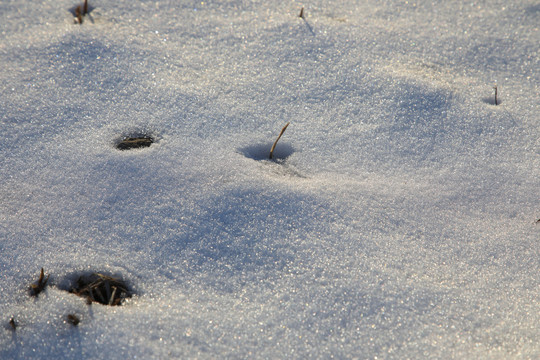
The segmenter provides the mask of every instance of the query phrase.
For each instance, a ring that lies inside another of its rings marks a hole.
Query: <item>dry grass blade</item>
[[[302,7],[299,15],[297,15],[299,16],[297,17],[304,18],[304,7]]]
[[[48,281],[50,274],[45,278],[44,274],[44,270],[45,269],[41,268],[40,276],[37,283],[35,284],[31,284],[30,287],[30,295],[33,296],[38,296],[44,289]]]
[[[112,305],[115,298],[115,295],[117,288],[113,286],[112,288],[113,288],[112,296],[110,296],[108,305]]]
[[[289,126],[290,122],[287,122],[287,123],[282,129],[278,137],[274,143],[272,147],[269,155],[269,159],[273,159],[273,154],[276,146],[278,142],[288,126]]]
[[[85,0],[83,4],[81,5],[76,6],[72,11],[76,19],[75,22],[82,25],[84,17],[85,16],[89,13],[88,0]]]

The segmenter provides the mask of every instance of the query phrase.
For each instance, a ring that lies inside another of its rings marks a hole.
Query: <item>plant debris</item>
[[[154,139],[148,136],[141,136],[139,137],[129,137],[122,140],[116,147],[120,150],[127,150],[137,148],[149,147],[154,141]]]
[[[89,276],[82,276],[78,279],[76,288],[69,290],[74,294],[87,299],[89,303],[96,302],[106,305],[114,306],[121,305],[121,302],[132,295],[127,286],[122,280],[98,273],[94,273]]]
[[[285,126],[282,129],[278,137],[275,142],[274,142],[269,155],[269,159],[273,159],[273,155],[275,148],[277,144],[277,143],[285,131],[288,126],[289,126],[290,122],[287,122]]]
[[[44,270],[45,269],[41,268],[40,276],[37,283],[35,284],[31,284],[30,287],[30,294],[31,296],[35,296],[37,297],[44,289],[48,281],[50,274],[45,278],[44,275]]]
[[[16,330],[17,324],[14,319],[13,317],[12,317],[9,322],[9,324],[13,330]]]
[[[89,13],[88,0],[85,0],[83,4],[81,5],[76,6],[72,11],[72,12],[75,17],[74,23],[77,24],[82,24],[83,22],[83,18]]]
[[[77,326],[80,322],[80,321],[79,317],[73,314],[68,314],[67,317],[67,322],[73,325],[73,326]]]

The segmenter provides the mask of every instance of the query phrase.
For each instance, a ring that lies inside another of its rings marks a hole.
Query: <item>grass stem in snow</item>
[[[275,142],[274,142],[269,155],[269,159],[273,159],[273,155],[275,148],[277,144],[277,143],[285,131],[288,126],[289,126],[290,122],[287,122],[285,126],[282,129],[278,137]]]

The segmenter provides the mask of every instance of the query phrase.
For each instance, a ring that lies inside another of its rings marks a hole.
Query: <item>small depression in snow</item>
[[[295,152],[294,148],[289,144],[285,142],[283,143],[278,143],[274,151],[272,160],[269,157],[270,153],[273,143],[270,142],[268,143],[251,145],[240,149],[239,148],[239,152],[248,158],[250,158],[258,161],[263,160],[273,161],[278,163],[282,163],[291,155]]]
[[[287,160],[295,151],[291,144],[285,143],[279,143],[274,150],[272,159],[269,158],[271,148],[273,144],[269,143],[260,144],[248,146],[237,150],[246,157],[261,162],[264,168],[275,175],[297,178],[306,178],[306,176],[302,174],[289,162]]]
[[[490,105],[500,105],[504,102],[499,98],[497,98],[497,103],[495,103],[495,97],[493,96],[491,97],[486,97],[482,99],[483,102]]]

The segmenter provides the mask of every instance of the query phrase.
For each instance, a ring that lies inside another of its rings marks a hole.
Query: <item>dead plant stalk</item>
[[[290,122],[287,122],[285,126],[282,129],[278,137],[275,142],[274,142],[269,155],[269,159],[273,160],[273,154],[276,146],[278,142],[288,126],[289,126]]]

